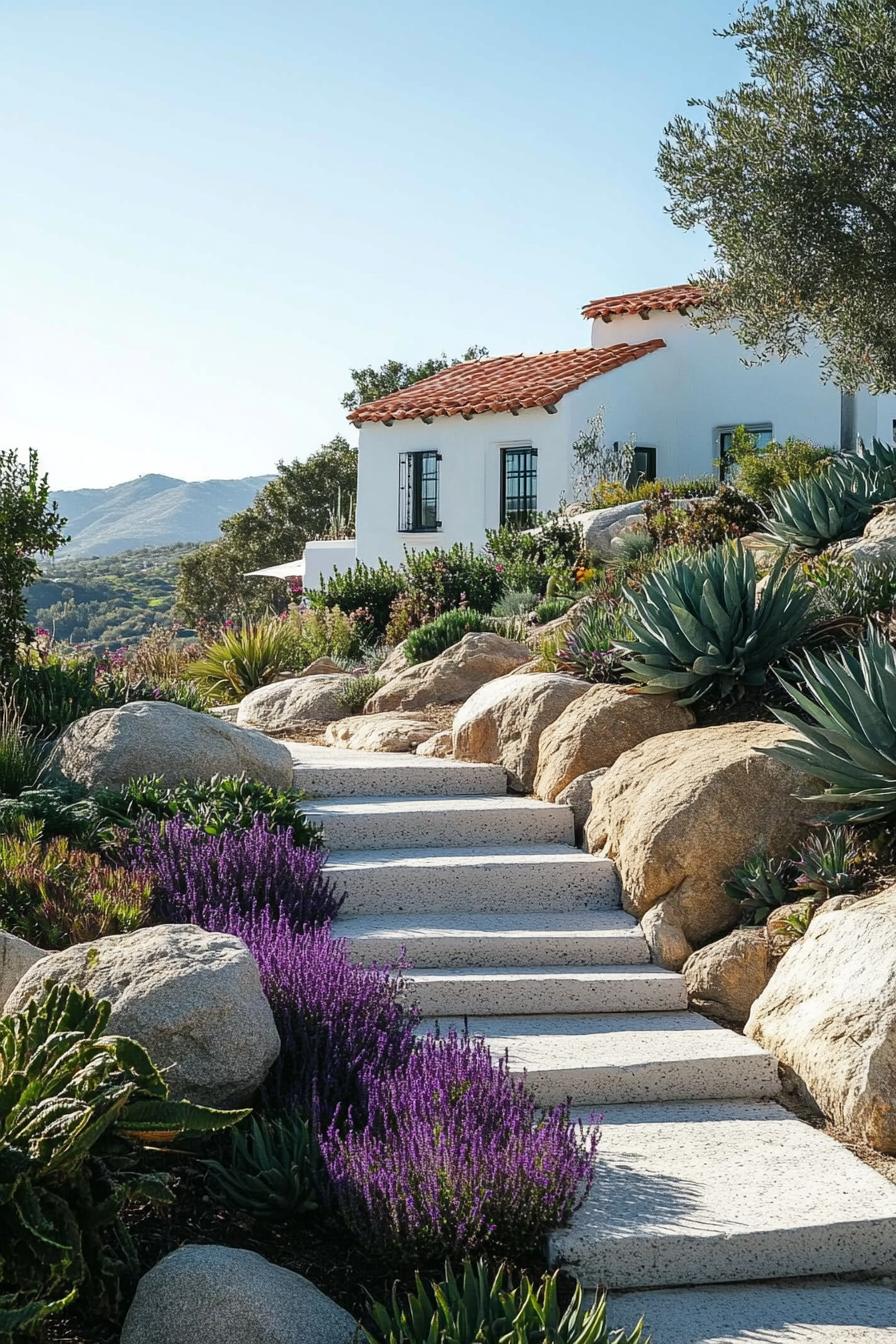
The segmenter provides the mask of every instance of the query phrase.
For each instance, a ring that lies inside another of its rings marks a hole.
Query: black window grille
[[[442,526],[439,517],[439,466],[442,455],[432,450],[405,452],[399,459],[399,532],[437,531]]]
[[[537,449],[530,447],[505,447],[502,452],[501,497],[501,523],[513,527],[526,528],[534,525],[537,519]]]

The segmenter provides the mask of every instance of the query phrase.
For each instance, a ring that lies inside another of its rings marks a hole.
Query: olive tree
[[[50,500],[47,476],[40,473],[37,452],[29,450],[24,460],[15,450],[0,451],[0,677],[7,678],[15,661],[18,646],[31,636],[25,619],[26,607],[25,589],[39,576],[38,553],[51,554],[68,539],[64,531],[65,519],[60,516],[56,503]]]
[[[670,194],[670,215],[681,228],[705,227],[713,245],[716,263],[695,278],[706,288],[705,304],[696,320],[716,330],[736,317],[739,337],[758,359],[798,353],[812,336],[826,347],[825,374],[850,391],[865,383],[875,392],[896,390],[896,9],[890,0],[764,0],[745,6],[719,36],[734,41],[746,57],[750,78],[718,97],[690,101],[698,116],[678,116],[665,128],[657,169]]]

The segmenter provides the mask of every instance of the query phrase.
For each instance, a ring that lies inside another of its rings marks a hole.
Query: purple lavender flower
[[[130,859],[133,867],[150,870],[154,877],[154,915],[163,922],[192,922],[208,927],[209,912],[220,907],[234,908],[246,915],[266,910],[275,920],[282,915],[293,928],[322,924],[334,917],[344,898],[336,896],[332,882],[322,873],[327,852],[298,845],[290,829],[272,827],[266,817],[258,814],[249,828],[229,830],[213,836],[177,816],[161,826],[151,822],[141,827],[139,843],[132,847]]]
[[[482,1041],[451,1035],[443,1039],[423,1037],[401,1067],[369,1078],[367,1126],[347,1130],[334,1122],[322,1139],[323,1156],[341,1215],[356,1237],[394,1262],[423,1265],[451,1255],[488,1253],[530,1256],[548,1230],[564,1223],[591,1186],[597,1138],[571,1122],[568,1107],[561,1106],[541,1115],[523,1080],[510,1076],[506,1059],[494,1062]]]

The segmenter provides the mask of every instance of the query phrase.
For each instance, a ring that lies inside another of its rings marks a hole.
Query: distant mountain
[[[271,477],[258,476],[239,479],[192,482],[157,474],[148,474],[112,487],[54,492],[60,511],[68,520],[66,529],[72,540],[59,554],[67,558],[112,555],[127,550],[209,540],[217,536],[222,519],[245,508]]]

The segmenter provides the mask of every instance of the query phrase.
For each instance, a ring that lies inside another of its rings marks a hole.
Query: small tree
[[[696,322],[716,330],[737,318],[734,331],[756,359],[798,354],[812,336],[826,347],[825,373],[849,391],[867,383],[876,393],[896,390],[896,155],[896,20],[892,0],[763,0],[742,7],[737,19],[717,35],[734,40],[748,61],[749,79],[715,99],[690,101],[700,117],[677,116],[666,128],[659,154],[658,173],[670,193],[670,216],[681,228],[705,228],[714,246],[717,264],[697,276],[706,294]]]
[[[634,453],[634,441],[607,443],[605,436],[603,407],[597,410],[577,436],[572,445],[573,469],[572,484],[576,502],[588,502],[596,486],[603,482],[617,482],[624,485],[630,475]]]
[[[371,366],[361,369],[351,369],[349,373],[355,386],[342,397],[342,405],[346,410],[351,411],[368,402],[401,390],[459,363],[477,361],[488,356],[488,350],[482,346],[470,346],[461,357],[448,358],[444,352],[440,355],[421,361],[416,365],[408,365],[398,360],[388,360],[377,369]]]
[[[0,674],[7,678],[11,673],[19,644],[28,640],[31,634],[25,620],[26,610],[25,590],[38,576],[40,571],[36,556],[41,552],[50,555],[68,539],[64,531],[65,519],[60,516],[56,502],[50,501],[47,475],[40,475],[36,450],[30,449],[24,462],[15,450],[0,451]]]

